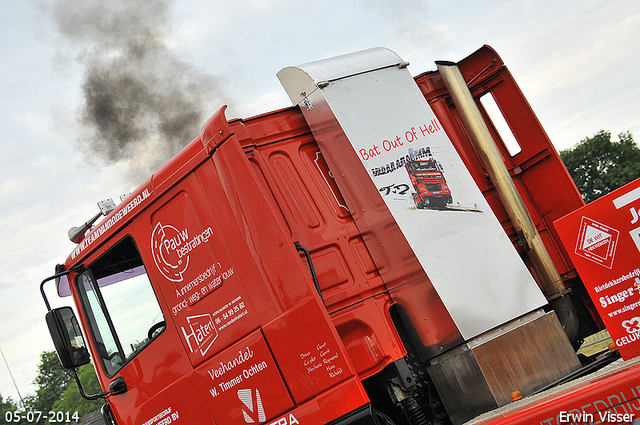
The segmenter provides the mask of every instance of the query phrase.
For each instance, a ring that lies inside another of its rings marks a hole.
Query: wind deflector
[[[210,154],[227,139],[233,134],[233,132],[226,118],[225,113],[227,106],[225,105],[216,112],[204,125],[201,132],[201,139],[207,153]]]

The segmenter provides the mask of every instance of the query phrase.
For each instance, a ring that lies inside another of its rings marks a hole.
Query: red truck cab
[[[417,208],[442,208],[453,202],[452,196],[445,179],[443,171],[433,158],[428,160],[421,160],[409,161],[405,166],[414,189],[413,198]]]
[[[224,116],[224,107],[205,128],[214,135],[205,144],[200,136],[130,196],[83,239],[64,265],[66,276],[58,282],[58,291],[72,294],[101,385],[106,389],[118,387],[118,395],[112,395],[107,406],[115,424],[186,423],[190,424],[239,423],[372,423],[367,397],[344,346],[295,247],[271,210],[255,179],[252,169]]]

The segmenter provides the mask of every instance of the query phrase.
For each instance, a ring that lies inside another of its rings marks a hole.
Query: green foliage
[[[52,410],[66,412],[78,412],[79,416],[81,417],[100,409],[104,402],[102,399],[91,401],[84,399],[80,394],[76,384],[72,382],[66,389],[58,400],[54,404]],[[90,395],[102,392],[94,369],[91,363],[78,368],[78,376],[83,386],[84,392]]]
[[[640,177],[640,149],[629,132],[619,134],[619,141],[612,141],[610,132],[602,130],[592,137],[583,139],[572,148],[560,151],[560,156],[584,199],[588,203]]]
[[[44,351],[40,357],[40,363],[38,366],[38,374],[33,383],[38,386],[35,396],[30,398],[29,408],[37,411],[48,412],[52,409],[54,404],[60,397],[67,388],[72,379],[62,366],[55,351]]]
[[[33,382],[38,388],[34,394],[24,397],[26,411],[34,411],[43,412],[43,416],[37,424],[46,424],[48,412],[55,411],[72,414],[76,412],[81,417],[97,410],[104,404],[104,400],[88,401],[81,396],[74,380],[62,366],[54,350],[41,353],[37,376]],[[85,392],[89,394],[94,394],[102,392],[94,369],[91,363],[78,368],[78,375],[83,385]],[[15,411],[17,407],[9,397],[4,403],[0,395],[0,409],[2,413],[0,421],[4,420],[5,409],[11,409]]]
[[[0,393],[0,423],[4,424],[7,420],[11,420],[11,424],[24,425],[29,425],[28,418],[23,417],[18,421],[16,421],[14,414],[19,413],[24,415],[24,409],[17,403],[16,403],[9,397],[3,401],[2,395]]]
[[[3,421],[5,417],[5,413],[8,411],[12,411],[13,412],[17,410],[17,406],[9,396],[6,400],[3,400],[1,393],[0,395],[0,421]]]
[[[10,397],[5,400],[3,400],[3,398],[1,394],[0,395],[0,411],[2,414],[2,418],[7,410],[14,410],[16,409],[16,405],[12,400]]]

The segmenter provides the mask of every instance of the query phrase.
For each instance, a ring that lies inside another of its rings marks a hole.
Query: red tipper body
[[[103,390],[122,377],[128,391],[109,397],[109,407],[117,425],[181,424],[268,425],[372,424],[382,420],[373,407],[400,423],[458,423],[488,409],[471,405],[466,416],[456,416],[456,398],[443,394],[440,368],[442,355],[478,345],[483,335],[466,335],[455,314],[406,248],[406,242],[395,227],[388,227],[386,214],[361,217],[378,207],[369,193],[371,183],[356,172],[347,199],[360,189],[363,205],[347,203],[342,185],[346,177],[333,175],[331,164],[344,168],[354,157],[323,150],[324,140],[317,140],[298,105],[247,119],[226,120],[224,107],[209,119],[198,136],[92,229],[67,259],[65,270],[84,265],[67,278]],[[486,46],[458,64],[475,98],[491,92],[521,146],[521,152],[510,156],[488,117],[484,115],[504,160],[566,288],[573,288],[580,315],[597,331],[603,326],[552,223],[584,204],[556,152],[509,73],[493,50]],[[504,230],[508,245],[524,257],[528,270],[538,279],[512,224],[437,72],[416,76],[415,84],[437,117],[420,134],[445,133]],[[639,390],[630,383],[640,375],[628,367],[621,374],[580,385],[580,405],[601,409],[597,401],[618,397],[630,412],[640,411]],[[445,208],[452,202],[447,173],[434,160],[427,174],[414,171],[415,202]],[[512,421],[507,414],[486,423],[544,423],[541,418],[556,417],[559,410],[580,409],[571,393],[560,393],[547,404],[538,403],[517,414],[541,419]],[[132,289],[120,294],[117,288],[126,279]],[[136,310],[148,316],[137,325]],[[541,309],[534,315],[548,317]],[[482,392],[469,386],[470,394]]]

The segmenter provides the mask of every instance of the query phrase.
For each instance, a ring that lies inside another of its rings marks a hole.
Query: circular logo
[[[152,256],[157,267],[163,275],[163,276],[172,281],[179,282],[183,280],[183,273],[186,271],[189,264],[189,255],[181,255],[177,248],[184,242],[186,229],[182,233],[172,226],[168,225],[162,225],[159,221],[156,225],[152,233],[151,244]]]

